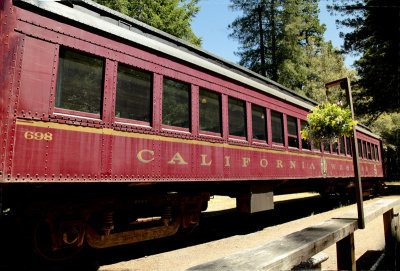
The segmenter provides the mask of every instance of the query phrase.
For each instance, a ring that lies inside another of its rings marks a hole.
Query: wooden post
[[[399,253],[397,250],[399,249],[399,238],[398,234],[399,230],[398,219],[398,215],[394,216],[393,209],[392,209],[383,214],[384,231],[385,237],[385,245],[386,243],[385,249],[387,256],[389,260],[389,264],[387,267],[391,270],[400,270],[400,264],[398,259]]]
[[[353,130],[352,137],[353,162],[354,170],[355,177],[354,178],[356,191],[356,195],[358,215],[358,229],[365,229],[365,223],[363,205],[362,188],[360,172],[359,161],[359,152],[357,142],[356,125]],[[346,91],[346,97],[352,116],[353,121],[354,119],[354,113],[352,97],[351,87],[349,78],[343,78],[326,84],[325,87],[328,88],[340,85],[340,87]]]
[[[349,270],[356,271],[355,251],[354,244],[354,234],[353,232],[341,240],[336,243],[337,257],[337,269],[340,270]]]

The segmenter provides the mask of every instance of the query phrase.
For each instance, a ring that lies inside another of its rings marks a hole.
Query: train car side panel
[[[78,127],[71,125],[52,124],[44,122],[28,120],[17,120],[17,130],[15,142],[16,146],[13,159],[13,177],[17,180],[20,178],[27,178],[27,180],[44,181],[64,180],[69,181],[73,179],[85,181],[86,180],[95,180],[100,178],[102,141],[102,134],[101,129],[88,127]]]
[[[58,46],[50,43],[29,37],[25,37],[24,50],[24,58],[22,64],[22,72],[24,75],[21,79],[21,84],[18,107],[18,116],[25,117],[25,116],[39,118],[48,117],[49,113],[49,105],[51,90],[54,85],[55,66],[54,63],[58,55]]]

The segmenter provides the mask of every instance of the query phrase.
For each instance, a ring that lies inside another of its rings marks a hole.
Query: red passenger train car
[[[306,115],[316,103],[264,77],[133,19],[87,0],[73,1],[5,0],[0,3],[1,27],[0,131],[1,135],[0,162],[1,207],[4,213],[13,213],[32,228],[35,251],[47,259],[65,259],[79,252],[85,243],[97,249],[173,235],[179,230],[191,230],[198,224],[201,211],[206,208],[210,195],[221,194],[236,197],[239,210],[253,212],[273,209],[273,193],[304,189],[322,192],[338,191],[347,186],[354,175],[350,139],[343,137],[338,143],[320,147],[301,139],[300,132],[306,123]],[[365,127],[357,126],[363,182],[383,177],[381,139]]]

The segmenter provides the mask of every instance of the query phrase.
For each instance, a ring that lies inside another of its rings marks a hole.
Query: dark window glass
[[[303,139],[302,140],[302,149],[306,149],[311,150],[311,142],[309,140]],[[303,120],[300,121],[301,125],[301,130],[305,129],[306,125],[307,127],[307,122]]]
[[[55,106],[59,108],[67,109],[96,114],[100,114],[102,105],[102,95],[104,71],[104,60],[84,54],[65,49],[60,50],[57,80],[57,85],[55,101]]]
[[[367,145],[365,141],[363,141],[363,156],[366,160],[368,158],[367,153]]]
[[[372,160],[376,160],[375,155],[375,146],[373,143],[371,146]]]
[[[151,115],[152,103],[152,75],[149,73],[125,66],[119,64],[118,68],[117,81],[115,117],[117,117],[148,122],[150,122],[152,114]]]
[[[379,150],[377,145],[375,145],[376,160],[379,161],[380,160],[379,155]]]
[[[288,144],[290,147],[294,147],[298,148],[298,134],[297,123],[297,119],[293,117],[289,116],[287,116],[287,121],[288,139]]]
[[[341,139],[340,137],[340,143],[339,141],[340,147],[340,153],[342,154],[346,154],[345,151],[346,151],[344,138],[346,137],[342,137]]]
[[[283,114],[278,112],[272,111],[271,112],[271,117],[272,137],[272,141],[276,143],[284,143],[283,134]]]
[[[348,155],[352,155],[352,151],[351,140],[349,137],[346,137],[346,145],[347,153]]]
[[[199,120],[200,130],[205,131],[220,133],[221,131],[221,97],[219,94],[202,89],[199,89]]]
[[[321,151],[321,144],[316,142],[313,142],[313,147],[314,151]]]
[[[190,85],[173,80],[164,78],[163,83],[163,92],[162,115],[162,123],[166,125],[175,126],[185,128],[190,128]]]
[[[332,152],[337,154],[338,152],[338,142],[336,142],[332,144]]]
[[[370,143],[367,143],[368,157],[369,160],[372,160],[371,146]]]
[[[252,125],[253,137],[254,139],[266,141],[267,140],[267,136],[266,131],[267,133],[266,124],[266,113],[265,108],[256,105],[252,105]]]
[[[232,135],[242,137],[246,137],[246,117],[245,102],[229,97],[228,100],[228,106],[229,128],[229,134]]]
[[[324,151],[326,152],[330,152],[330,144],[328,142],[324,142]]]
[[[358,147],[359,157],[362,157],[363,155],[362,143],[360,139],[356,140],[358,141]]]

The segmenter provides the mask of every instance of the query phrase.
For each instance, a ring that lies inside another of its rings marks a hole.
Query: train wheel
[[[42,259],[46,261],[59,262],[67,261],[75,258],[84,250],[83,235],[82,230],[79,226],[71,224],[69,227],[65,227],[61,232],[60,229],[56,229],[53,222],[45,220],[39,220],[34,223],[33,230],[33,240],[34,252]]]

